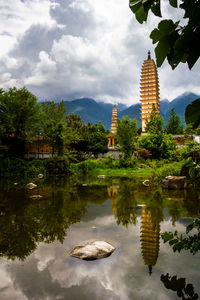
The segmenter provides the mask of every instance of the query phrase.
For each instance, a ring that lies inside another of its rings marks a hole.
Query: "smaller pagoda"
[[[108,146],[110,147],[114,147],[115,143],[115,137],[114,137],[117,131],[117,123],[118,117],[116,105],[115,104],[112,112],[112,115],[111,130],[110,129],[111,134],[107,136],[108,140]]]

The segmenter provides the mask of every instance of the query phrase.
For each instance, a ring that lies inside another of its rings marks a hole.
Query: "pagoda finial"
[[[153,274],[152,273],[152,266],[150,264],[148,267],[149,271],[149,275]]]
[[[149,49],[148,54],[148,60],[151,59],[151,53]]]

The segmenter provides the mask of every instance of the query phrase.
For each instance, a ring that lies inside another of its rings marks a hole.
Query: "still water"
[[[163,244],[160,233],[165,231],[176,230],[180,233],[184,233],[186,227],[198,213],[198,208],[200,204],[200,191],[193,188],[182,191],[164,191],[160,188],[152,190],[139,184],[131,179],[103,179],[93,178],[75,181],[68,178],[55,178],[45,181],[37,181],[38,187],[33,190],[27,190],[24,182],[14,186],[14,182],[0,181],[0,300],[46,299],[89,300],[103,299],[115,300],[119,299],[126,300],[133,299],[137,300],[162,299],[196,299],[200,293],[200,254],[193,255],[186,251],[179,253],[174,253],[168,244]],[[105,240],[117,248],[109,258],[93,261],[83,261],[69,256],[70,251],[81,242],[92,240]],[[42,199],[33,199],[29,197],[35,194],[43,195]]]

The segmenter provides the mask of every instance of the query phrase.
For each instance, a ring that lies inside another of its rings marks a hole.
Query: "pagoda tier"
[[[150,275],[152,272],[152,268],[156,263],[158,257],[159,251],[159,244],[160,230],[160,226],[158,222],[158,224],[154,224],[152,223],[151,212],[147,210],[145,204],[142,208],[141,215],[141,235],[140,237],[142,254],[144,262],[144,264],[148,266]]]
[[[110,132],[111,130],[111,133],[116,134],[117,130],[117,122],[118,118],[117,109],[115,105],[112,112],[112,117],[111,128]]]
[[[155,63],[153,59],[151,59],[150,52],[148,52],[148,59],[144,61],[142,68],[141,75],[140,90],[141,108],[142,130],[142,132],[145,132],[146,122],[146,120],[150,120],[150,116],[154,105],[158,112],[158,114],[160,109],[159,102],[159,85],[157,69]]]

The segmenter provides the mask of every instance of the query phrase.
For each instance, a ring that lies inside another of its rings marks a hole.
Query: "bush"
[[[165,178],[165,177],[170,175],[174,176],[178,176],[180,175],[183,163],[184,162],[177,162],[169,163],[167,164],[163,162],[163,166],[155,168],[152,174],[151,181],[154,182],[161,182],[161,180]]]
[[[53,175],[65,175],[70,173],[70,164],[68,159],[64,157],[59,157],[55,156],[55,157],[49,159],[45,161],[46,170],[48,174]]]
[[[151,155],[152,157],[152,153],[148,150],[144,148],[141,148],[137,150],[138,155],[139,153],[140,158],[141,158],[145,159],[150,157]]]
[[[139,146],[148,150],[152,154],[151,158],[159,159],[162,158],[170,158],[174,153],[176,146],[173,140],[173,139],[172,135],[168,135],[160,133],[156,134],[150,134],[142,136],[139,141]]]
[[[29,161],[22,159],[18,158],[14,158],[10,159],[11,158],[6,158],[1,160],[0,165],[0,176],[19,177],[29,178],[36,177],[39,173],[46,174],[45,163],[43,160],[35,160]]]
[[[114,161],[113,164],[113,168],[136,168],[136,159],[134,158],[129,158],[127,159],[123,157],[125,156],[120,155],[119,158],[119,160]]]

